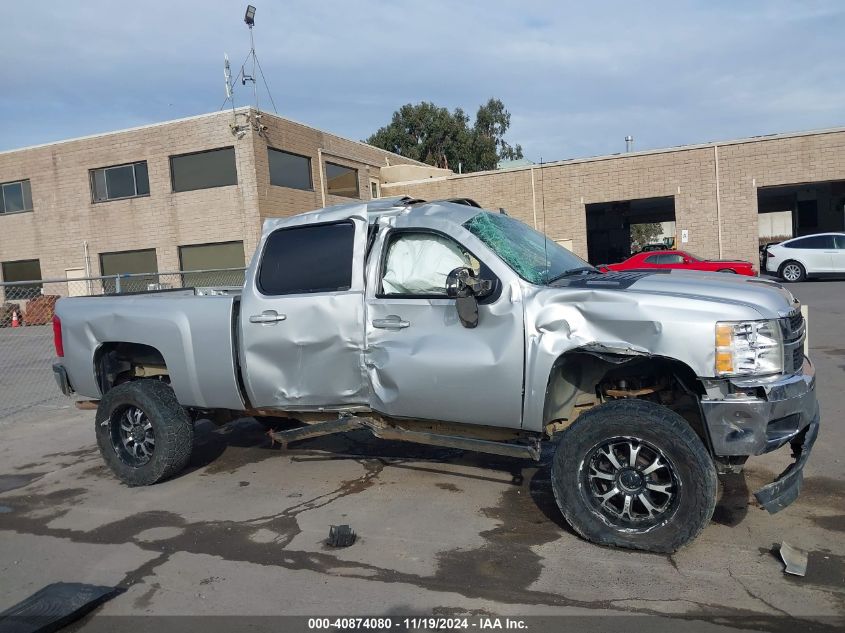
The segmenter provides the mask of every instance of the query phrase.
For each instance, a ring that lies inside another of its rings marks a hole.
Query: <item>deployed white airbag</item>
[[[436,294],[445,295],[446,278],[449,273],[456,268],[470,265],[468,258],[453,241],[434,234],[416,234],[402,237],[392,243],[388,253],[383,280],[383,289],[386,294]]]

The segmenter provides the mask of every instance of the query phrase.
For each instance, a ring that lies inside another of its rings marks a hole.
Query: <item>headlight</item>
[[[783,373],[783,343],[781,329],[778,320],[765,320],[763,321],[729,322],[717,322],[715,333],[715,343],[716,347],[715,366],[716,375],[724,376],[737,375],[758,375]]]

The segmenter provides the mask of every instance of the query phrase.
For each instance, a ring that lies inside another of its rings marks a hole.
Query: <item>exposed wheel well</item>
[[[169,382],[169,376],[164,358],[160,351],[151,346],[137,343],[119,342],[109,342],[103,344],[97,349],[94,359],[94,367],[100,392],[103,395],[116,385],[133,380],[144,378],[153,378]]]
[[[671,358],[642,355],[626,355],[578,350],[562,355],[553,366],[548,383],[544,413],[544,429],[550,435],[567,427],[582,413],[599,404],[615,399],[636,398],[649,400],[665,406],[685,418],[706,445],[710,446],[699,404],[703,389],[695,374],[686,364]]]

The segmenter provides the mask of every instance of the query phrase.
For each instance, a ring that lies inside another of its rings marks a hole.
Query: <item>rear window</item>
[[[800,249],[833,249],[834,247],[833,235],[815,235],[791,241],[782,245],[787,248]]]
[[[268,237],[259,270],[258,281],[259,290],[266,295],[277,295],[341,291],[351,289],[354,239],[354,226],[350,221],[335,224],[305,226],[278,230]]]

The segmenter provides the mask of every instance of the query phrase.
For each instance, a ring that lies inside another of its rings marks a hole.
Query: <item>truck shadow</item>
[[[278,429],[294,428],[301,425],[297,420],[276,418],[259,422],[252,418],[243,418],[218,427],[207,419],[196,422],[194,452],[186,474],[195,470],[210,475],[234,472],[239,469],[265,460],[287,456],[294,462],[303,463],[343,460],[380,460],[387,467],[442,475],[457,479],[469,479],[509,485],[519,489],[531,500],[538,513],[570,534],[575,534],[561,514],[554,497],[551,479],[551,465],[556,443],[544,442],[540,462],[460,450],[378,439],[365,430],[360,430],[313,438],[294,443],[284,451],[267,436],[268,425]],[[732,528],[742,522],[749,510],[749,490],[744,473],[721,475],[721,494],[714,511],[713,522]],[[441,484],[441,488],[451,490],[449,484]]]
[[[294,443],[284,451],[267,437],[267,424],[246,417],[219,427],[207,420],[199,420],[195,426],[195,441],[192,459],[184,474],[200,470],[202,475],[229,473],[267,459],[287,457],[296,463],[315,463],[339,460],[379,460],[386,467],[445,476],[456,481],[469,479],[507,485],[507,490],[519,491],[538,518],[548,520],[567,532],[574,535],[558,509],[551,486],[551,460],[555,446],[549,443],[544,444],[540,462],[461,450],[379,439],[364,430],[353,431],[309,439]],[[276,429],[293,428],[300,425],[297,421],[279,418],[268,421]],[[446,491],[459,491],[459,487],[442,482],[435,485]]]
[[[712,521],[721,525],[732,527],[739,525],[749,512],[749,490],[744,472],[720,475],[719,479],[721,484],[721,494],[713,514]]]

